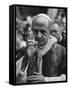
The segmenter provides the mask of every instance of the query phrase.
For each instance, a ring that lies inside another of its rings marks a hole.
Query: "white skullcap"
[[[39,14],[35,16],[34,16],[33,20],[36,18],[40,17],[44,17],[46,19],[50,22],[51,22],[51,20],[49,16],[45,14],[41,13]]]
[[[48,27],[48,24],[50,28],[51,21],[50,17],[48,15],[41,13],[33,17],[32,24],[32,26],[39,24],[47,25]]]

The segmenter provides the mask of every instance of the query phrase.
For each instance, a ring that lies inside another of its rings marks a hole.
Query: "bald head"
[[[60,28],[58,24],[57,23],[53,23],[51,27],[49,28],[51,28],[50,31],[56,30],[54,31],[60,31]]]

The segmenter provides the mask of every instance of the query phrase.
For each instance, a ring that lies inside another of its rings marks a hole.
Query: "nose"
[[[52,35],[55,35],[55,32],[52,32]]]
[[[40,39],[41,35],[41,32],[38,32],[38,36]]]

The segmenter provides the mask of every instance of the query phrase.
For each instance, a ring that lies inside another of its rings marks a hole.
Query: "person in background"
[[[65,15],[62,19],[62,24],[63,28],[62,33],[62,38],[63,36],[61,43],[64,47],[67,47],[67,40],[66,31],[67,33],[66,28],[66,18]]]
[[[52,22],[50,29],[50,34],[54,36],[57,40],[58,43],[62,41],[62,38],[61,27],[60,23],[56,21]]]

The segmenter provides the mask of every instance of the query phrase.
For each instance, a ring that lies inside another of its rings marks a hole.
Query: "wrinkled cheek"
[[[48,43],[48,39],[45,39],[44,43],[45,42],[46,45]]]
[[[60,41],[62,40],[62,35],[60,34],[56,34],[55,36],[59,42]]]
[[[50,36],[46,36],[45,38],[44,36],[44,42],[47,44],[49,37]]]

